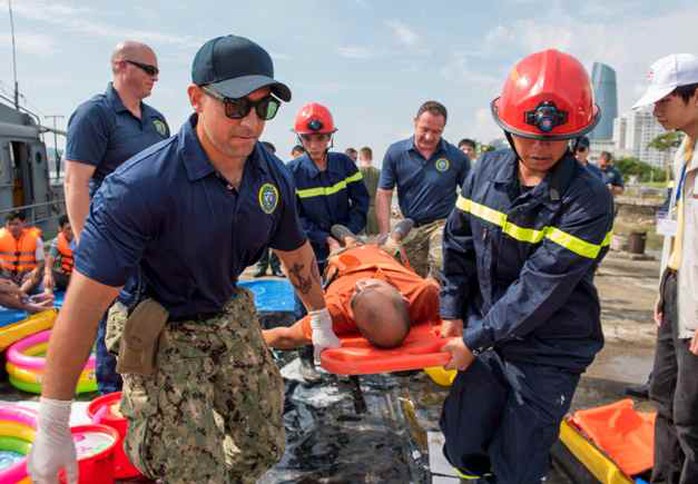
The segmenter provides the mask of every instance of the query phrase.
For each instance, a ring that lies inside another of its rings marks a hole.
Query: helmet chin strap
[[[516,149],[511,133],[507,131],[504,131],[505,135],[506,138],[509,144],[517,159],[517,160],[521,160],[521,158],[519,154]]]
[[[327,147],[324,152],[323,156],[326,158],[330,150],[330,149],[334,147],[334,133],[330,133],[330,140]],[[297,143],[300,144],[308,155],[310,158],[310,154],[305,145],[300,135],[296,133],[296,135]]]

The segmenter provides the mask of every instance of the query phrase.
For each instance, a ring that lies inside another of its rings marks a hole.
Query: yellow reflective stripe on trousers
[[[555,227],[545,227],[539,230],[521,227],[508,221],[507,215],[466,198],[459,196],[455,206],[461,210],[500,227],[502,232],[519,241],[531,243],[537,243],[546,238],[580,256],[595,259],[602,248],[610,245],[612,231],[608,232],[601,244],[597,245],[586,241]]]
[[[319,187],[296,190],[297,196],[301,198],[309,198],[319,196],[328,196],[336,193],[346,188],[348,183],[350,183],[362,180],[363,177],[361,172],[357,171],[356,173],[340,181],[329,187]]]

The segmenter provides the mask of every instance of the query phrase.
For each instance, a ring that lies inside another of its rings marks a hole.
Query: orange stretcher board
[[[450,354],[441,350],[448,340],[440,336],[440,325],[421,324],[412,327],[402,346],[392,349],[380,349],[373,346],[364,338],[358,334],[340,338],[343,345],[339,348],[327,349],[321,353],[321,366],[329,372],[344,375],[372,374],[421,369],[428,367],[445,365],[450,360]]]
[[[639,412],[634,409],[634,405],[632,399],[624,399],[610,404],[594,408],[576,411],[571,418],[571,423],[581,430],[600,449],[627,475],[631,476],[650,470],[654,463],[654,432],[656,412]]]

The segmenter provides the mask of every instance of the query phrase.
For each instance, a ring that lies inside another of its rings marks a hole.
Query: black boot
[[[298,351],[301,365],[300,370],[301,375],[307,384],[315,384],[321,381],[322,377],[315,367],[314,362],[314,349],[312,345],[306,345]]]

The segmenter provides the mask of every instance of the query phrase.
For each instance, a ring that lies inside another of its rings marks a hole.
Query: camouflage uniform
[[[441,219],[412,229],[410,233],[402,243],[411,267],[422,277],[432,277],[440,281],[440,274],[442,263],[442,244],[443,230],[445,223],[445,219]]]
[[[280,459],[284,451],[285,437],[282,419],[283,397],[283,381],[262,338],[251,292],[237,287],[235,296],[224,308],[220,316],[206,320],[169,323],[161,337],[157,357],[158,372],[151,377],[125,374],[121,410],[129,421],[128,435],[125,441],[125,450],[131,460],[147,477],[163,479],[167,483],[187,482],[210,483],[252,483]],[[117,304],[110,310],[108,323],[109,329],[107,344],[113,346],[126,318],[125,306]]]

